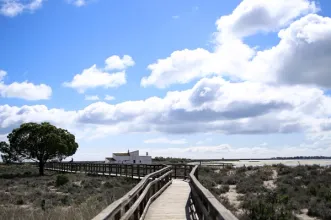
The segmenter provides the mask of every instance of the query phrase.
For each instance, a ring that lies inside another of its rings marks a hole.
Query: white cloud
[[[0,81],[4,80],[3,79],[7,74],[7,72],[3,70],[0,69]]]
[[[51,97],[52,93],[52,89],[48,85],[42,84],[36,85],[27,81],[19,83],[20,82],[14,82],[10,84],[5,84],[3,80],[3,79],[7,73],[5,71],[1,70],[0,71],[0,96],[6,98],[18,98],[28,100],[41,100],[48,99]]]
[[[181,16],[177,15],[172,16],[173,19],[177,19]]]
[[[96,95],[85,95],[85,100],[92,101],[100,100],[98,99],[100,98]]]
[[[168,92],[164,98],[153,97],[139,101],[128,101],[113,105],[102,102],[95,103],[78,112],[78,121],[89,124],[112,125],[125,132],[145,132],[154,131],[166,133],[218,132],[227,134],[278,133],[289,133],[307,130],[318,130],[321,122],[318,118],[327,118],[331,113],[331,98],[324,95],[323,91],[315,88],[300,86],[291,87],[283,86],[282,87],[250,82],[233,83],[227,82],[220,78],[201,79],[192,89],[179,92]]]
[[[309,0],[271,0],[267,1],[261,0],[243,0],[230,15],[223,16],[216,22],[218,31],[222,33],[223,37],[227,37],[226,35],[239,37],[243,37],[262,31],[264,32],[275,31],[284,26],[287,25],[296,18],[303,15],[316,12],[318,10],[314,2]]]
[[[269,1],[255,0],[244,0],[229,16],[223,16],[217,20],[217,31],[214,35],[214,49],[210,51],[200,48],[192,50],[185,49],[180,51],[175,51],[168,57],[163,59],[159,59],[154,63],[147,66],[151,72],[149,76],[142,78],[141,83],[142,87],[153,86],[160,88],[164,88],[174,84],[182,84],[190,82],[193,80],[214,75],[226,76],[233,80],[244,80],[270,82],[291,81],[283,78],[295,78],[292,82],[303,83],[306,81],[317,81],[325,77],[327,70],[324,68],[330,59],[329,54],[327,49],[322,50],[323,45],[328,46],[330,37],[329,30],[329,18],[323,18],[319,16],[310,14],[291,24],[289,28],[279,32],[281,42],[276,46],[270,49],[260,51],[244,43],[241,38],[259,32],[279,31],[279,29],[288,25],[295,19],[318,10],[313,1],[303,0],[285,1],[287,0],[273,0]],[[300,73],[306,77],[301,78],[294,74],[287,74],[294,71]],[[294,68],[301,63],[306,63],[297,70]],[[318,72],[319,77],[315,80],[313,72]],[[312,57],[313,63],[305,62]],[[320,68],[317,68],[318,64],[322,64]],[[284,59],[285,55],[289,59]]]
[[[302,86],[275,86],[249,82],[241,82],[233,83],[225,81],[221,78],[216,77],[209,79],[201,79],[192,89],[181,91],[168,92],[164,98],[153,97],[143,100],[122,102],[117,104],[110,104],[103,102],[97,102],[89,105],[83,109],[75,111],[66,111],[62,109],[48,109],[45,105],[26,106],[18,107],[5,105],[0,107],[0,135],[8,133],[13,128],[23,122],[36,121],[36,122],[49,121],[59,126],[69,129],[80,138],[91,139],[113,134],[140,132],[153,132],[163,134],[215,133],[226,134],[263,134],[304,132],[317,135],[324,131],[326,137],[331,137],[331,133],[327,129],[328,118],[331,114],[331,98],[325,95],[321,89]],[[149,142],[178,143],[181,139],[170,139],[160,138]]]
[[[33,12],[41,7],[44,0],[2,0],[0,3],[0,14],[5,15],[3,16],[13,17],[17,16],[17,15],[22,13],[25,11]]]
[[[95,64],[89,68],[83,70],[81,74],[76,74],[71,82],[64,82],[63,85],[69,87],[76,89],[80,93],[84,93],[88,89],[99,87],[108,88],[115,88],[120,86],[126,84],[126,76],[125,69],[130,66],[134,65],[134,62],[130,56],[124,55],[122,60],[117,56],[112,56],[106,59],[105,64],[107,65],[103,68],[98,68]],[[123,70],[120,72],[111,73],[108,71],[112,69],[118,69]]]
[[[71,82],[66,82],[62,85],[76,89],[79,93],[83,93],[88,89],[99,87],[110,88],[114,87],[118,87],[124,84],[126,84],[126,76],[124,71],[115,73],[109,73],[97,68],[96,65],[94,65],[86,70],[85,68],[81,74],[76,74]]]
[[[104,99],[108,101],[116,100],[115,99],[115,97],[110,95],[106,95]]]
[[[43,105],[37,105],[29,106],[25,105],[21,107],[12,106],[6,105],[2,105],[0,108],[0,126],[1,134],[6,133],[11,131],[13,127],[17,127],[20,124],[24,122],[38,122],[49,121],[57,125],[59,125],[65,128],[72,125],[74,121],[75,113],[74,111],[66,111],[62,109],[49,109]]]
[[[260,51],[248,66],[249,74],[253,72],[257,73],[257,77],[266,81],[290,84],[313,84],[322,87],[331,88],[330,66],[331,58],[331,19],[327,17],[322,17],[314,14],[310,14],[294,22],[287,28],[280,31],[278,35],[281,39],[278,45],[267,50]]]
[[[163,137],[160,138],[150,139],[144,141],[145,144],[170,144],[177,145],[186,144],[187,142],[187,140],[183,138],[181,139],[170,139]]]
[[[105,67],[106,70],[123,70],[127,68],[135,65],[135,63],[133,59],[128,55],[124,55],[122,58],[122,60],[119,56],[115,55],[106,59],[105,62],[106,66]]]
[[[67,0],[68,3],[73,5],[79,7],[85,6],[88,2],[91,2],[91,0]]]

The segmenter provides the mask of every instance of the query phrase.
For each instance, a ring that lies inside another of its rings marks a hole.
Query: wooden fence
[[[118,176],[127,177],[135,179],[140,179],[145,176],[149,174],[157,171],[167,166],[166,165],[160,164],[153,164],[149,165],[145,164],[118,164],[84,163],[67,163],[51,162],[45,164],[45,169],[50,170],[61,172],[80,173],[85,173],[97,175],[114,176]],[[168,166],[172,167],[173,171],[173,178],[178,178],[185,179],[189,178],[189,174],[194,166],[185,164],[169,164]]]
[[[95,217],[94,216],[93,220],[120,220],[136,220],[143,219],[149,206],[154,199],[159,195],[171,184],[172,174],[172,170],[170,166],[167,166],[155,172],[151,173],[147,175],[130,191],[124,196],[110,205]]]
[[[198,166],[195,166],[192,170],[190,174],[190,180],[191,194],[190,196],[193,202],[194,207],[195,211],[198,216],[198,218],[203,220],[207,219],[220,220],[239,220],[227,209],[213,196],[211,192],[204,187],[198,180]]]

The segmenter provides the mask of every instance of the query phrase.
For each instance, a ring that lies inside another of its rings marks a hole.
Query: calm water
[[[203,162],[203,164],[207,164],[209,165],[223,163],[231,163],[235,165],[236,167],[247,166],[261,166],[266,165],[281,164],[279,163],[289,166],[296,166],[300,164],[301,165],[314,165],[314,164],[322,166],[327,166],[331,165],[331,160],[323,159],[319,160],[259,160],[261,161],[255,160],[250,160],[230,161],[217,161]]]

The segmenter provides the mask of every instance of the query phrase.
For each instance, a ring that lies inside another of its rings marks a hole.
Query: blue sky
[[[281,1],[273,0],[268,3],[259,0],[229,1],[166,1],[46,0],[0,0],[0,135],[4,141],[8,132],[21,123],[31,121],[49,121],[76,134],[80,147],[75,156],[77,160],[100,160],[114,151],[136,150],[150,151],[153,156],[180,156],[200,158],[231,157],[235,158],[305,155],[325,155],[331,153],[330,99],[331,75],[329,68],[331,30],[330,12],[331,5],[328,0],[314,1],[305,0]]]

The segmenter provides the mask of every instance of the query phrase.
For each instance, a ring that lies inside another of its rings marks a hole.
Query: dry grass
[[[135,185],[137,181],[123,178],[115,178],[95,176],[89,176],[82,174],[70,174],[66,175],[70,181],[62,185],[56,184],[56,179],[59,174],[52,172],[46,172],[45,176],[39,177],[37,168],[30,165],[0,165],[0,219],[13,219],[17,220],[42,219],[42,220],[49,219],[55,220],[60,219],[90,219],[115,200],[121,197]]]

